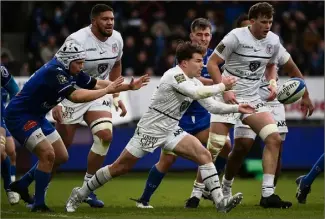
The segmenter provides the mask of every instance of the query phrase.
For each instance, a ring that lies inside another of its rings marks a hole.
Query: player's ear
[[[193,41],[193,33],[190,33],[190,40]]]

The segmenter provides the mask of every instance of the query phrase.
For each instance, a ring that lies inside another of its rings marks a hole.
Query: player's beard
[[[105,37],[109,37],[112,35],[113,29],[112,31],[108,33],[103,30],[102,28],[98,28],[99,32],[99,33]]]

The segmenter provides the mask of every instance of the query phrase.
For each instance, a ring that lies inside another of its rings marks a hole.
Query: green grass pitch
[[[279,181],[276,191],[282,198],[293,202],[293,206],[289,209],[263,209],[257,205],[260,199],[261,185],[260,181],[252,179],[243,179],[237,178],[233,186],[233,192],[243,192],[244,198],[240,205],[227,214],[218,213],[210,201],[202,200],[198,209],[184,209],[185,200],[189,197],[195,176],[195,172],[174,172],[166,175],[162,183],[150,202],[154,207],[154,209],[137,209],[134,202],[128,199],[131,197],[137,198],[141,195],[147,175],[147,173],[132,173],[112,180],[103,187],[95,192],[105,203],[105,207],[100,209],[89,208],[87,204],[83,203],[79,208],[76,213],[66,213],[64,206],[67,199],[73,187],[80,186],[83,178],[83,174],[69,173],[59,173],[51,183],[47,195],[47,204],[56,212],[51,214],[37,213],[30,213],[21,200],[18,205],[10,206],[2,188],[1,207],[1,218],[178,218],[184,218],[188,219],[201,218],[293,218],[297,219],[304,218],[324,218],[324,182],[323,175],[319,176],[313,184],[311,194],[308,196],[307,205],[298,204],[295,198],[296,186],[294,180],[300,173],[284,173]],[[32,184],[30,192],[33,192],[34,184]]]

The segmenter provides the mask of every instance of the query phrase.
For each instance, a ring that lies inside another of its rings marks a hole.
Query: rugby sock
[[[302,184],[305,185],[310,186],[318,175],[322,172],[324,171],[324,153],[317,161],[314,165],[310,171],[302,180]]]
[[[11,183],[10,172],[10,161],[9,156],[5,156],[7,157],[1,162],[1,174],[3,179],[4,189],[7,190],[9,189],[9,184]]]
[[[192,198],[193,197],[198,197],[196,198],[201,199],[203,191],[205,187],[205,184],[204,183],[200,183],[195,180],[194,183],[192,192],[190,197]]]
[[[36,169],[35,172],[35,190],[34,205],[37,206],[45,204],[45,195],[50,179],[51,174],[49,173],[44,172],[40,170]]]
[[[217,171],[213,163],[211,161],[210,163],[203,165],[199,166],[199,168],[203,181],[205,185],[209,190],[216,206],[223,198],[223,194],[222,191],[220,187],[219,177],[218,176]]]
[[[226,196],[230,196],[233,194],[228,194],[232,192],[232,190],[231,190],[234,179],[234,177],[232,180],[228,180],[225,178],[225,174],[224,173],[222,180],[222,188],[223,186],[222,190],[224,195]]]
[[[19,186],[23,187],[27,187],[33,182],[35,175],[35,171],[37,167],[38,163],[38,161],[22,178],[17,181]]]
[[[272,195],[273,193],[274,195],[274,178],[275,176],[271,174],[263,174],[262,191],[262,197],[268,197]]]
[[[87,183],[82,186],[79,190],[79,194],[83,197],[85,198],[85,197],[89,196],[90,193],[102,186],[112,178],[107,165],[107,166],[103,167],[96,172]]]
[[[11,165],[11,182],[12,182],[16,181],[16,166],[15,165]]]
[[[86,173],[84,177],[84,179],[83,186],[87,184],[87,182],[91,179],[93,175],[88,173]]]
[[[161,172],[156,168],[155,164],[151,169],[149,173],[145,188],[143,193],[140,199],[141,200],[148,202],[149,202],[152,195],[160,184],[165,175],[166,174]]]
[[[218,156],[215,162],[215,165],[219,176],[224,172],[226,163],[227,163],[227,159],[226,159],[222,157]]]

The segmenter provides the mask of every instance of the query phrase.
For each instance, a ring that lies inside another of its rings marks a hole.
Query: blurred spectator
[[[174,62],[174,56],[178,40],[188,40],[191,22],[198,17],[205,17],[211,22],[213,36],[210,47],[214,48],[220,41],[233,27],[234,20],[243,12],[247,13],[249,8],[254,3],[238,1],[229,2],[209,1],[195,1],[186,3],[174,1],[157,2],[125,1],[114,1],[107,3],[113,6],[115,19],[115,29],[120,32],[124,40],[124,50],[122,62],[123,75],[139,75],[148,72],[154,75],[162,75]],[[310,1],[306,2],[300,1],[291,2],[277,1],[272,2],[276,11],[273,24],[272,31],[280,37],[281,41],[303,73],[311,75],[324,75],[324,2]],[[69,35],[77,30],[90,24],[89,14],[92,6],[99,2],[87,1],[79,2],[35,2],[30,18],[30,25],[26,47],[29,61],[28,65],[19,66],[25,74],[31,73],[51,58]],[[1,47],[4,62],[9,63],[13,58],[9,50],[2,46]],[[285,74],[280,70],[279,75]]]
[[[56,37],[54,36],[49,36],[48,39],[48,43],[44,46],[41,48],[40,55],[43,62],[44,63],[45,63],[51,60],[59,48],[57,47],[56,42]]]
[[[1,39],[1,45],[0,43],[1,51],[1,58],[4,54],[5,56],[5,58],[8,63],[11,62],[15,61],[14,60],[14,58],[11,51],[5,46],[5,43],[2,37]]]

